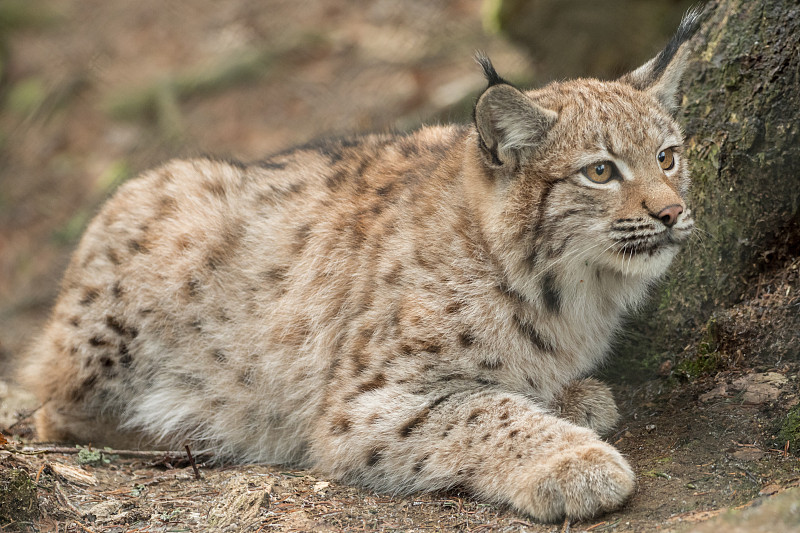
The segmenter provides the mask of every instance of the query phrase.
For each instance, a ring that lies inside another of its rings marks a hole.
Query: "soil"
[[[665,361],[650,381],[614,385],[623,416],[616,433],[608,437],[630,460],[639,480],[636,493],[622,509],[590,521],[539,525],[506,508],[482,503],[459,491],[398,497],[341,485],[316,473],[265,465],[211,467],[196,457],[197,474],[184,450],[168,453],[66,448],[36,443],[29,417],[36,401],[13,383],[13,367],[45,320],[70,253],[92,213],[121,181],[168,158],[208,153],[251,161],[314,137],[370,130],[407,130],[422,122],[468,120],[471,102],[484,83],[470,58],[475,49],[487,50],[505,77],[524,81],[533,78],[525,55],[497,36],[486,35],[481,26],[481,2],[473,0],[389,2],[275,1],[266,6],[251,0],[177,2],[104,0],[48,0],[0,31],[7,47],[0,91],[0,424],[0,491],[21,488],[0,498],[0,529],[20,528],[35,531],[532,531],[797,531],[800,527],[800,467],[797,445],[781,426],[800,398],[800,297],[796,234],[770,255],[737,306],[719,310],[676,360]]]

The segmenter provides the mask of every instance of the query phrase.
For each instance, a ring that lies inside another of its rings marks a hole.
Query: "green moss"
[[[782,421],[778,437],[778,443],[782,448],[788,440],[789,444],[789,450],[796,455],[800,450],[800,405],[797,405],[790,410]]]
[[[110,464],[113,460],[118,459],[117,455],[104,453],[100,450],[87,447],[75,446],[80,449],[77,456],[77,462],[82,465],[86,464],[93,465]],[[107,452],[111,448],[104,448]]]
[[[693,378],[716,371],[720,365],[720,357],[718,351],[718,342],[719,330],[716,318],[712,317],[707,323],[705,327],[705,331],[702,338],[697,345],[697,349],[693,357],[687,358],[680,361],[676,366],[677,373],[689,378]]]
[[[32,521],[38,517],[39,511],[36,486],[27,473],[21,469],[12,468],[10,469],[0,470],[0,524],[18,524]]]

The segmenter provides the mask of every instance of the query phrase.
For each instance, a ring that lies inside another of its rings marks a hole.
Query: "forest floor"
[[[424,122],[468,120],[471,102],[484,83],[471,58],[474,49],[486,49],[508,79],[531,80],[527,58],[501,39],[482,31],[479,0],[376,2],[271,1],[268,9],[250,0],[177,2],[102,0],[42,0],[32,12],[20,1],[16,12],[0,10],[0,37],[3,47],[0,125],[0,432],[0,511],[0,530],[124,532],[129,531],[714,531],[797,531],[800,526],[800,464],[796,442],[785,433],[788,419],[800,424],[800,294],[800,261],[795,240],[776,250],[737,306],[718,311],[676,358],[664,361],[658,374],[645,381],[618,380],[614,387],[623,417],[615,433],[607,438],[630,460],[639,480],[636,492],[623,508],[590,521],[539,525],[509,509],[482,503],[458,491],[398,497],[341,485],[316,473],[263,465],[211,467],[197,457],[197,474],[183,449],[171,454],[59,447],[36,443],[29,416],[37,404],[13,382],[13,372],[31,337],[42,327],[70,253],[92,213],[121,181],[166,159],[207,153],[250,161],[318,136],[381,130],[406,130]]]

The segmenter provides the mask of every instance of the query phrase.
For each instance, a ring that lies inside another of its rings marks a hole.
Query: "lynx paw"
[[[574,519],[583,519],[617,508],[625,501],[635,488],[635,477],[629,465],[616,449],[605,443],[599,441],[560,451],[548,459],[545,463],[537,465],[528,481],[526,493],[520,493],[515,503],[523,511],[538,519],[546,521],[555,521],[565,516]]]
[[[618,410],[609,387],[594,378],[587,378],[569,383],[553,400],[550,405],[556,415],[580,426],[589,428],[601,434],[608,432],[616,423],[619,418]]]

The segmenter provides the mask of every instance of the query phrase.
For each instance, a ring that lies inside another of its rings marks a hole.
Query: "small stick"
[[[562,527],[561,533],[569,533],[570,531],[570,517],[566,517],[564,523]]]
[[[188,444],[186,444],[185,449],[194,472],[196,479],[200,481],[201,477],[197,466],[195,460],[192,455]]]
[[[127,450],[107,449],[103,448],[102,451],[108,454],[117,455],[121,457],[139,458],[146,459],[155,459],[167,456],[180,456],[184,452],[175,450],[165,450],[161,451],[155,450]],[[27,446],[23,449],[5,448],[6,451],[23,455],[62,454],[75,454],[80,453],[81,448],[71,447],[43,446]]]
[[[42,464],[38,470],[36,476],[34,483],[38,484],[40,477],[44,469],[47,465],[46,463],[44,464]]]
[[[740,470],[744,472],[747,477],[753,482],[757,484],[760,484],[759,480],[755,478],[755,476],[746,469],[742,467],[737,465],[736,467]]]

